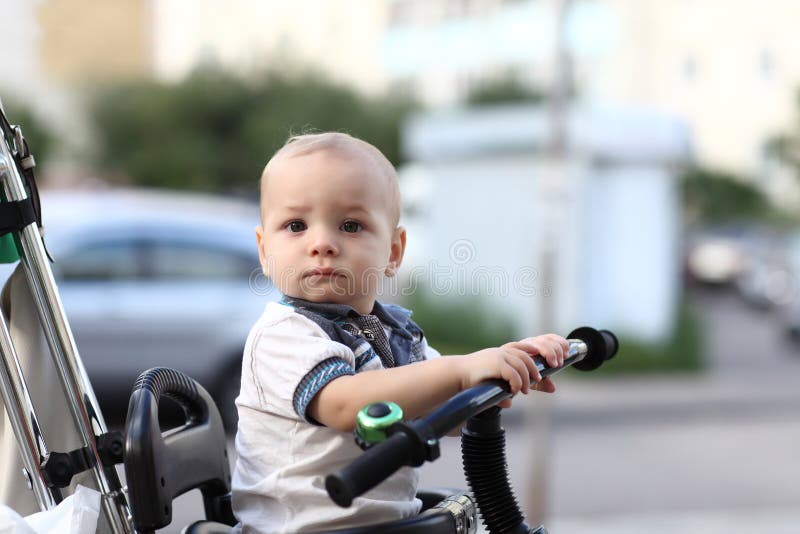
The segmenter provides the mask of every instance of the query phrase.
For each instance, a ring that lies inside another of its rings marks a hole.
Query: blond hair
[[[398,223],[400,216],[401,202],[396,170],[381,151],[369,143],[346,133],[338,132],[322,132],[297,135],[291,136],[282,147],[278,149],[265,166],[261,176],[261,190],[263,195],[264,185],[268,178],[271,164],[277,160],[305,155],[321,151],[330,151],[364,156],[376,166],[376,170],[388,179],[389,185],[391,213],[395,227]]]

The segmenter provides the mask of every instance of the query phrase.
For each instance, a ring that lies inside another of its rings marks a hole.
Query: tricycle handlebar
[[[439,455],[438,440],[470,418],[497,404],[511,395],[508,383],[502,380],[489,380],[458,393],[428,415],[407,423],[397,423],[389,429],[391,435],[385,440],[371,447],[349,465],[336,473],[327,476],[325,482],[326,489],[332,500],[341,506],[348,507],[354,498],[373,488],[403,466],[418,466],[426,461],[434,461]],[[582,327],[575,330],[568,336],[569,351],[563,365],[559,367],[549,367],[541,357],[534,358],[542,376],[548,377],[571,365],[583,371],[594,369],[615,355],[618,348],[617,338],[609,331]]]

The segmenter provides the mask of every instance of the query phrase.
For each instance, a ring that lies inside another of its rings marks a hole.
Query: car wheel
[[[228,434],[233,434],[237,431],[238,417],[238,413],[235,404],[235,400],[239,395],[241,380],[241,356],[237,355],[235,361],[226,370],[222,375],[223,379],[218,384],[216,391],[216,401],[225,429]]]

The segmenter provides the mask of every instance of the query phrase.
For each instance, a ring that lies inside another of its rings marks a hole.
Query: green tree
[[[484,104],[491,104],[513,102],[541,103],[546,97],[544,92],[527,84],[522,82],[518,77],[511,75],[502,77],[489,79],[479,84],[470,91],[466,98],[466,103],[471,106],[476,106]]]
[[[38,165],[45,163],[51,155],[55,147],[57,139],[48,127],[32,112],[31,108],[17,100],[4,97],[3,102],[4,113],[11,124],[20,126],[30,149]]]
[[[689,223],[711,224],[745,220],[754,221],[765,221],[778,217],[762,192],[736,176],[728,173],[698,168],[693,168],[684,173],[681,180],[683,195],[683,204]]]
[[[375,144],[395,164],[400,163],[399,130],[402,119],[414,106],[408,99],[391,95],[379,98],[367,98],[349,88],[332,82],[317,73],[309,72],[288,74],[271,71],[256,79],[246,79],[215,67],[202,67],[179,83],[170,85],[154,82],[142,82],[105,88],[93,96],[90,115],[98,140],[97,160],[101,168],[117,179],[144,186],[194,189],[221,192],[255,193],[258,177],[268,158],[292,134],[317,130],[345,131]]]
[[[489,347],[499,346],[515,338],[515,330],[512,321],[501,313],[491,310],[486,303],[479,295],[451,297],[431,296],[431,289],[424,285],[407,297],[403,304],[413,310],[413,318],[423,329],[429,343],[443,354],[465,354]]]

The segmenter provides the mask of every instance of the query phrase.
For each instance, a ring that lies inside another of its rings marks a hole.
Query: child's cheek
[[[261,262],[262,270],[266,276],[270,277],[274,277],[275,271],[275,260],[274,256],[267,254],[265,250],[261,256]]]

